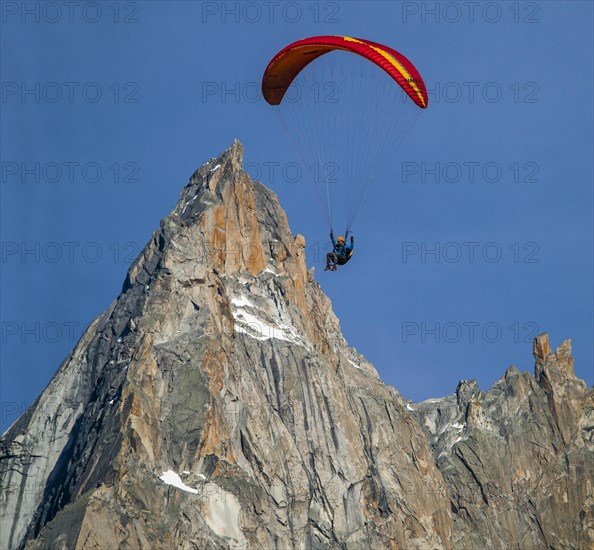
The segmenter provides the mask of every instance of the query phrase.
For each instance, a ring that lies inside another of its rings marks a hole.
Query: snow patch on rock
[[[198,490],[188,486],[182,481],[179,475],[175,472],[171,470],[168,470],[163,472],[159,479],[168,485],[173,486],[181,490],[194,494],[198,494]]]
[[[231,298],[231,308],[235,323],[235,331],[260,341],[275,339],[295,343],[299,343],[300,338],[296,329],[284,315],[279,309],[278,305],[271,300],[260,297],[251,297],[245,294]],[[254,301],[259,298],[262,304],[258,306]]]

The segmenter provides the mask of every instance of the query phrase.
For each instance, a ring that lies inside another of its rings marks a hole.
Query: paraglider
[[[338,265],[344,265],[349,261],[352,255],[354,247],[354,237],[350,236],[350,243],[346,245],[346,238],[340,235],[335,241],[333,233],[331,229],[330,237],[333,247],[333,251],[327,254],[326,265],[324,271],[336,271]],[[348,237],[348,232],[346,236]]]
[[[332,235],[336,212],[345,217],[345,237],[351,233],[374,180],[382,171],[408,133],[420,111],[428,106],[427,91],[420,73],[404,55],[385,45],[363,39],[344,36],[317,36],[299,40],[283,48],[269,62],[262,79],[262,91],[264,99],[276,108],[304,166],[312,172],[311,183]],[[333,249],[327,256],[327,270],[336,270],[336,265],[344,265],[352,256],[353,246],[332,239]]]

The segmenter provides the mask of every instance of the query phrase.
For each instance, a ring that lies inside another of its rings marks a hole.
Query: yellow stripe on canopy
[[[400,73],[417,94],[423,106],[426,106],[424,97],[414,80],[405,68],[391,55],[380,48],[354,38],[345,36],[341,37],[346,41],[355,42],[368,46],[381,55],[393,65]]]

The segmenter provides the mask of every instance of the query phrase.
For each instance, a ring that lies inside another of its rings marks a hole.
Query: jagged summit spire
[[[241,171],[243,168],[243,160],[244,150],[243,146],[236,137],[231,146],[217,157],[211,159],[198,168],[191,177],[189,182],[188,187],[204,184],[205,180],[210,180],[208,176],[216,171],[216,167],[223,165],[228,166],[233,170]]]

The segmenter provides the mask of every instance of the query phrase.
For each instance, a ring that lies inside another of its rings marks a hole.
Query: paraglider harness
[[[347,263],[351,258],[353,253],[353,247],[354,243],[352,235],[351,238],[351,245],[349,246],[346,244],[349,234],[349,230],[346,231],[344,239],[345,240],[345,244],[341,247],[344,252],[340,253],[337,252],[338,245],[334,238],[332,229],[331,231],[330,236],[334,248],[332,253],[336,256],[336,265],[343,265]]]

